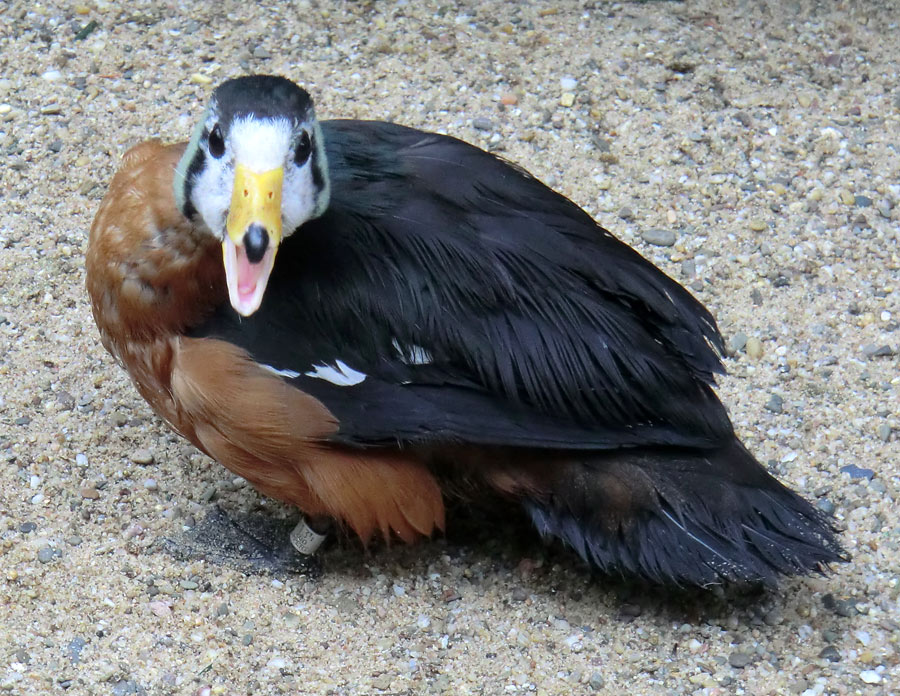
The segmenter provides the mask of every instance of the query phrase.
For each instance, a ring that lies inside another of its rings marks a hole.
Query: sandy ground
[[[0,689],[11,694],[358,694],[381,693],[890,694],[900,690],[900,594],[898,354],[900,350],[900,78],[900,10],[894,2],[799,2],[485,3],[470,7],[444,2],[286,3],[270,9],[254,3],[74,3],[52,0],[41,5],[13,1],[0,6]],[[309,87],[321,116],[374,117],[447,132],[503,154],[555,186],[695,292],[715,313],[734,352],[720,390],[743,440],[783,479],[835,514],[853,561],[826,577],[786,580],[776,592],[669,592],[593,575],[568,552],[544,548],[524,529],[475,517],[452,525],[448,538],[409,549],[361,549],[345,540],[324,551],[322,577],[255,574],[230,564],[173,556],[163,548],[211,510],[291,512],[264,500],[165,429],[98,343],[83,286],[83,255],[90,221],[124,150],[145,137],[184,140],[215,83],[252,70],[286,74]]]

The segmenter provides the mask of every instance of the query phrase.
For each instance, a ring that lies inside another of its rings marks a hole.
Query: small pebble
[[[884,495],[887,491],[885,484],[879,479],[874,479],[869,482],[868,486],[869,490],[875,493],[880,495]]]
[[[755,337],[748,337],[746,344],[746,354],[750,357],[756,360],[761,359],[764,353],[761,341]]]
[[[767,227],[766,222],[758,218],[755,218],[750,220],[748,224],[749,228],[753,231],[760,232],[765,231]]]
[[[52,547],[46,546],[40,549],[37,555],[38,562],[45,564],[52,561],[56,555],[55,551]]]
[[[571,92],[564,92],[560,98],[559,103],[562,106],[568,108],[573,106],[575,102],[575,94]]]
[[[816,507],[826,515],[833,515],[835,510],[835,506],[833,502],[827,499],[823,498],[816,502]]]
[[[123,679],[118,681],[113,685],[112,696],[137,696],[142,693],[146,693],[137,682],[132,679]]]
[[[171,607],[164,601],[155,600],[148,603],[148,607],[155,616],[162,618],[169,617],[172,613]]]
[[[153,454],[147,449],[142,448],[132,452],[129,459],[134,463],[140,465],[149,465],[153,464],[154,460]]]
[[[882,678],[880,674],[875,670],[865,670],[860,673],[860,678],[864,683],[869,684],[877,684],[881,682]]]
[[[735,668],[742,669],[748,665],[749,665],[752,660],[752,656],[750,654],[743,652],[733,652],[728,659],[730,665]]]
[[[477,117],[472,120],[472,125],[475,129],[485,131],[491,131],[493,128],[493,124],[491,120],[487,118],[481,117]]]
[[[657,228],[653,228],[642,231],[641,236],[644,241],[655,246],[667,247],[674,246],[676,239],[676,235],[673,230]]]
[[[764,618],[764,622],[769,626],[776,626],[780,625],[783,621],[783,616],[781,612],[777,609],[773,609],[765,614]]]
[[[834,606],[834,612],[839,616],[850,618],[859,614],[856,604],[853,600],[845,599],[835,601]]]
[[[750,115],[742,111],[738,111],[734,116],[735,119],[745,127],[749,128],[753,125],[753,121]]]
[[[99,491],[95,488],[91,487],[82,487],[79,492],[83,499],[95,500],[99,499],[100,495]]]
[[[769,399],[765,405],[765,408],[769,411],[773,413],[783,413],[783,398],[776,394],[772,394]]]
[[[376,677],[372,680],[372,686],[376,689],[383,691],[390,689],[392,680],[390,675],[385,674],[380,676]]]
[[[821,650],[818,656],[822,659],[825,659],[831,662],[841,662],[841,656],[838,650],[832,645],[828,645]]]
[[[874,478],[875,472],[871,469],[858,467],[856,464],[851,464],[841,467],[840,471],[849,475],[851,479],[862,479],[871,480]]]
[[[81,657],[81,653],[87,642],[84,638],[77,636],[72,638],[67,647],[66,652],[70,661],[74,664],[80,663]]]
[[[745,348],[749,340],[747,335],[742,332],[736,332],[731,338],[728,345],[729,349],[734,353],[737,353]]]
[[[870,358],[890,357],[894,355],[894,351],[892,347],[886,344],[882,345],[871,344],[867,344],[862,347],[861,351],[864,357],[872,359]]]
[[[834,643],[838,641],[841,637],[839,633],[829,629],[827,629],[822,632],[823,641],[824,640],[829,643]]]

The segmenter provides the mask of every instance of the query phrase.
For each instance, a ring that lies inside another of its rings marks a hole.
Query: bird
[[[215,87],[188,143],[166,144],[153,138],[126,152],[93,221],[86,256],[86,286],[102,344],[126,370],[140,395],[172,429],[267,496],[295,506],[302,516],[290,539],[300,553],[311,554],[324,537],[322,520],[362,539],[414,542],[446,531],[446,502],[486,500],[521,508],[539,536],[570,548],[597,572],[668,585],[705,587],[725,583],[775,584],[780,576],[822,573],[847,558],[832,520],[771,475],[741,443],[715,390],[715,377],[723,372],[724,342],[712,314],[689,292],[571,202],[517,165],[453,137],[383,121],[317,118],[310,93],[286,77],[254,74],[230,79]]]

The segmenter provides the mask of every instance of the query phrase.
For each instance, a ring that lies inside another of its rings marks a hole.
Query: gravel
[[[900,690],[900,510],[899,391],[900,387],[900,162],[897,155],[900,6],[891,0],[850,3],[753,3],[704,0],[688,3],[313,3],[283,4],[14,2],[0,4],[0,274],[0,608],[3,643],[0,690],[10,694],[452,693],[887,694]],[[794,488],[830,506],[853,561],[824,576],[785,580],[774,593],[668,591],[591,574],[570,553],[547,548],[511,521],[452,514],[447,537],[414,547],[360,547],[339,537],[321,552],[322,576],[253,574],[234,564],[168,553],[166,545],[214,508],[284,517],[292,511],[260,497],[165,428],[99,344],[84,291],[83,254],[91,219],[125,149],[147,137],[186,140],[214,84],[248,70],[288,74],[311,89],[319,116],[388,119],[461,137],[524,166],[572,199],[700,297],[717,318],[725,336],[747,336],[743,348],[733,342],[718,389],[745,444]],[[871,480],[840,473],[849,465],[872,472]],[[765,408],[775,393],[784,400],[780,413]]]
[[[653,228],[643,231],[641,234],[642,239],[649,244],[662,247],[670,247],[674,245],[676,240],[676,236],[674,232],[666,229]]]

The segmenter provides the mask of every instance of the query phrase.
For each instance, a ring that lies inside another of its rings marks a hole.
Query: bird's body
[[[381,122],[311,120],[311,111],[295,117],[282,188],[259,188],[282,198],[287,234],[280,244],[280,220],[242,211],[241,185],[206,196],[199,188],[220,186],[213,159],[230,166],[238,112],[215,104],[188,147],[146,142],[128,153],[94,222],[87,259],[88,287],[104,344],[124,365],[147,401],[174,429],[267,495],[296,505],[309,515],[334,517],[366,540],[376,532],[410,541],[444,527],[444,497],[450,491],[496,495],[523,503],[541,534],[560,538],[604,570],[633,572],[660,581],[706,584],[727,580],[771,580],[775,574],[813,571],[842,556],[828,524],[809,504],[773,479],[741,445],[712,387],[722,341],[711,315],[685,290],[601,227],[575,205],[514,166],[459,140]],[[289,90],[278,77],[226,82],[218,101],[245,99],[239,88]],[[292,186],[305,175],[305,219],[292,230]],[[269,164],[251,169],[250,197]],[[279,110],[263,100],[263,123]],[[207,214],[217,196],[231,207]],[[244,174],[237,156],[234,181]]]

